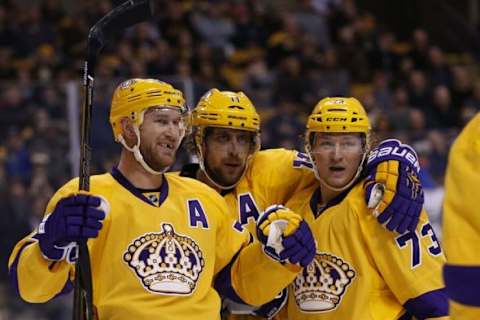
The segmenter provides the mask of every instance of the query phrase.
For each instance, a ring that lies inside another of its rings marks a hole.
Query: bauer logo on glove
[[[418,223],[424,200],[422,187],[418,175],[420,169],[415,151],[410,146],[403,144],[398,140],[390,139],[381,142],[379,146],[370,153],[366,169],[367,176],[364,183],[365,196],[368,207],[373,209],[373,214],[380,223],[384,224],[387,229],[403,233],[408,230],[414,231]]]
[[[410,146],[406,144],[402,144],[399,140],[395,139],[388,139],[381,142],[378,147],[374,149],[369,153],[367,162],[367,166],[372,166],[377,164],[380,162],[390,160],[396,160],[409,164],[419,173],[420,167],[417,155],[414,149]]]

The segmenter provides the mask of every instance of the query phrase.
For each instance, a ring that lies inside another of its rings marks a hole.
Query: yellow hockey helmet
[[[144,111],[151,107],[161,107],[178,108],[181,113],[186,112],[185,100],[181,91],[177,90],[171,84],[154,79],[140,79],[136,78],[122,82],[116,89],[113,95],[110,112],[110,121],[115,139],[118,143],[122,134],[120,123],[121,118],[129,117],[138,128],[143,122]]]
[[[260,148],[260,118],[253,104],[247,96],[242,92],[221,91],[215,88],[210,90],[202,96],[195,109],[192,111],[191,124],[194,130],[194,141],[196,153],[199,159],[199,163],[201,168],[205,173],[207,177],[214,185],[223,190],[235,187],[241,179],[245,173],[252,157]],[[250,154],[241,177],[233,185],[222,185],[213,179],[206,168],[204,161],[204,154],[203,145],[206,127],[216,127],[249,131],[254,133]]]
[[[363,133],[367,135],[371,129],[369,120],[366,112],[360,102],[356,98],[334,97],[329,97],[321,100],[315,107],[308,119],[307,126],[307,132],[355,133]]]
[[[312,133],[320,132],[325,133],[362,133],[365,137],[365,142],[363,155],[355,175],[345,186],[339,187],[335,187],[328,184],[325,180],[320,177],[317,167],[313,165],[314,173],[318,180],[333,190],[342,191],[350,187],[360,175],[369,147],[370,141],[370,132],[371,128],[369,119],[365,110],[359,101],[352,97],[329,97],[321,100],[316,106],[308,118],[305,137],[305,149],[311,160],[314,164],[314,158],[312,152]]]
[[[254,106],[248,97],[242,92],[220,91],[217,89],[211,89],[202,97],[195,108],[192,113],[192,125],[195,127],[221,127],[260,132],[260,118]]]

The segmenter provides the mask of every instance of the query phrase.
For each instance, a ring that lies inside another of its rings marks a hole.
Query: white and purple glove
[[[53,212],[45,217],[38,227],[38,232],[35,237],[38,239],[40,248],[44,257],[49,260],[56,261],[66,260],[70,263],[74,263],[78,257],[77,242],[86,241],[91,238],[96,238],[103,225],[102,222],[108,213],[110,209],[109,203],[103,197],[81,193],[82,194],[71,195],[61,199],[57,204]]]
[[[424,203],[424,199],[423,190],[418,176],[420,169],[417,155],[413,148],[395,139],[389,139],[383,141],[375,148],[369,154],[366,168],[367,176],[364,183],[365,197],[368,207],[374,208],[374,213],[379,223],[384,224],[387,229],[403,233],[408,230],[414,231],[419,221],[419,217]]]
[[[272,258],[281,262],[287,262],[304,267],[308,266],[314,258],[316,253],[316,244],[310,228],[300,215],[281,205],[274,205],[269,207],[259,216],[256,226],[257,239],[263,244],[264,252]]]

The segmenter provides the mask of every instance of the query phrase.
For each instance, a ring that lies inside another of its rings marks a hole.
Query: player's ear
[[[133,126],[133,122],[128,118],[126,117],[120,120],[120,124],[122,129],[122,133],[124,138],[129,145],[131,144],[128,142],[136,141],[136,136],[135,131]]]

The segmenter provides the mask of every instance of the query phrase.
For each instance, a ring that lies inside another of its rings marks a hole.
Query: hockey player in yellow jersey
[[[277,149],[258,151],[260,147],[260,118],[248,97],[241,92],[221,91],[213,88],[201,98],[193,112],[192,118],[194,151],[198,158],[200,164],[187,164],[182,170],[181,175],[195,178],[206,183],[222,194],[230,208],[233,215],[237,221],[236,228],[246,228],[254,234],[258,215],[272,204],[284,204],[294,194],[296,189],[302,189],[309,185],[316,185],[316,180],[312,170],[312,165],[307,154],[291,150]],[[381,205],[378,221],[385,222],[388,229],[393,230],[404,225],[405,229],[411,225],[416,227],[415,210],[392,213],[391,205],[398,205],[399,200],[403,200],[402,206],[415,201],[397,198],[394,184],[389,183],[388,195]],[[259,316],[272,316],[283,304],[286,298],[286,289],[272,302],[259,308],[252,308],[236,304],[226,303],[227,311],[238,315],[229,318],[242,319],[255,318],[251,316],[241,316],[237,314],[253,314]],[[381,176],[380,182],[390,181],[390,171]],[[394,156],[384,155],[383,160],[395,160]],[[371,182],[378,178],[374,175]],[[406,219],[401,219],[404,214]]]
[[[309,168],[299,166],[300,170],[285,170],[299,157],[298,152],[284,149],[274,149],[258,152],[260,148],[260,118],[253,104],[243,92],[220,91],[216,89],[212,89],[203,96],[192,113],[193,144],[199,163],[185,165],[180,175],[196,178],[212,187],[222,194],[231,208],[236,208],[235,215],[240,227],[246,227],[253,235],[255,231],[255,223],[260,212],[273,203],[283,203],[298,186],[300,182],[305,183],[309,177],[313,177]],[[282,171],[282,179],[278,178]]]
[[[450,307],[452,319],[467,320],[480,319],[480,297],[479,293],[480,281],[480,218],[478,206],[480,179],[480,175],[478,167],[480,163],[480,113],[478,113],[466,126],[457,138],[450,151],[445,182],[445,196],[443,208],[443,241],[448,259],[448,263],[444,266],[444,280],[450,300]]]
[[[300,182],[306,182],[312,175],[308,168],[287,171],[283,172],[283,179],[277,179],[274,175],[291,166],[297,156],[297,152],[283,149],[270,150],[258,152],[260,148],[260,118],[254,106],[247,96],[240,92],[220,91],[216,89],[212,89],[203,96],[192,113],[192,123],[193,131],[191,143],[199,160],[199,164],[188,164],[183,167],[181,175],[197,179],[207,184],[218,191],[225,199],[230,209],[233,218],[237,221],[235,227],[239,230],[247,229],[255,235],[255,224],[260,212],[273,203],[284,203]],[[253,319],[257,317],[272,317],[286,301],[286,290],[283,290],[275,300],[259,308],[235,303],[224,299],[224,307],[226,312],[234,313],[233,319]]]
[[[377,158],[389,153],[397,155],[399,161],[381,162],[376,172],[378,180],[387,172],[399,172],[398,179],[407,182],[396,192],[412,194],[412,199],[421,198],[417,173],[414,169],[417,165],[415,151],[395,140],[387,141],[380,150],[374,150],[367,159],[369,148],[370,124],[366,113],[359,101],[353,98],[334,97],[321,99],[309,117],[305,137],[305,148],[312,160],[318,183],[297,192],[285,206],[303,216],[311,226],[317,245],[317,253],[315,259],[295,280],[290,287],[285,317],[289,319],[351,319],[374,320],[403,319],[448,318],[448,306],[441,279],[441,268],[445,258],[425,212],[421,213],[420,222],[415,231],[407,231],[401,234],[390,232],[378,223],[365,203],[363,194],[364,184],[359,178],[364,161],[375,162]],[[258,220],[258,237],[266,237],[265,228],[270,225],[267,211]],[[399,206],[396,210],[411,210]]]
[[[186,110],[182,93],[166,83],[151,79],[131,79],[120,84],[114,92],[110,113],[110,119],[115,139],[123,145],[119,163],[112,172],[91,177],[91,193],[78,193],[78,179],[74,179],[59,189],[49,202],[44,219],[37,229],[16,245],[9,260],[9,273],[20,296],[28,302],[42,303],[71,290],[78,241],[87,241],[90,249],[93,290],[93,301],[96,319],[220,319],[220,301],[219,294],[251,304],[262,304],[274,298],[314,256],[315,246],[303,246],[304,242],[298,242],[296,251],[303,259],[284,258],[281,263],[266,256],[258,243],[250,243],[251,235],[236,227],[223,198],[206,185],[195,180],[164,172],[174,161],[176,152],[185,132],[184,114]],[[297,216],[285,238],[302,236],[309,243],[314,244],[312,235],[306,223]]]

